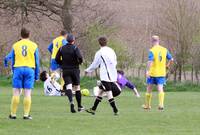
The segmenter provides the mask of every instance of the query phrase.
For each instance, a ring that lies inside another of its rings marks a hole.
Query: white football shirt
[[[53,83],[50,76],[44,83],[44,92],[45,96],[61,96],[61,95],[60,89],[61,91],[61,86],[58,82],[54,81]]]
[[[107,46],[103,47],[102,46],[100,50],[96,52],[95,57],[92,63],[89,67],[89,68],[86,69],[86,72],[91,72],[95,70],[95,69],[100,67],[100,77],[101,81],[112,82],[116,82],[117,80],[117,68],[116,70],[117,62],[117,58],[115,53],[114,50]]]

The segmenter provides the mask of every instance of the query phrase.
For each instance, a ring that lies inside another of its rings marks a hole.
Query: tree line
[[[0,12],[2,17],[6,18],[7,22],[10,22],[10,25],[15,25],[19,27],[23,27],[30,23],[40,22],[44,16],[50,20],[54,21],[60,25],[67,31],[73,33],[77,36],[78,42],[77,44],[81,44],[80,48],[82,49],[85,57],[85,65],[89,64],[93,58],[95,51],[98,49],[98,45],[96,41],[97,37],[102,34],[109,35],[110,39],[110,44],[116,51],[118,55],[120,69],[125,69],[130,76],[133,74],[138,77],[144,77],[143,71],[144,72],[147,59],[148,50],[143,49],[138,59],[134,54],[134,49],[130,46],[127,47],[116,35],[118,28],[112,25],[112,17],[117,14],[108,11],[108,7],[106,5],[106,0],[99,1],[77,0],[79,1],[73,0],[0,0]],[[190,80],[199,83],[200,57],[200,35],[199,31],[200,27],[200,8],[196,1],[180,0],[156,0],[153,7],[152,16],[147,22],[145,28],[146,32],[143,34],[149,38],[152,34],[159,34],[163,42],[172,53],[175,59],[174,65],[168,72],[169,77],[175,81]],[[6,51],[8,51],[5,44],[1,44],[0,48],[2,52],[0,57],[1,61]],[[42,66],[47,67],[48,65],[48,58],[44,60],[41,60]],[[1,63],[0,70],[1,74],[7,73]],[[141,37],[136,44],[143,44],[145,39]],[[47,54],[43,50],[41,53]]]

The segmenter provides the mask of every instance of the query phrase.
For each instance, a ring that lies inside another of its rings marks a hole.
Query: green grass
[[[33,117],[33,121],[25,121],[22,119],[23,111],[22,97],[18,112],[18,120],[9,120],[8,118],[10,102],[12,94],[11,87],[0,87],[0,135],[134,135],[132,134],[139,135],[200,135],[200,106],[199,101],[200,97],[198,92],[166,92],[165,112],[159,112],[157,109],[157,93],[154,93],[152,110],[148,112],[141,109],[144,97],[138,99],[129,91],[124,91],[120,97],[116,99],[117,105],[120,111],[120,116],[113,116],[111,108],[105,99],[101,103],[97,111],[95,117],[85,112],[74,114],[69,113],[68,103],[66,97],[47,97],[43,96],[43,90],[40,88],[36,88],[33,93],[32,102],[32,109],[31,113]],[[83,97],[83,103],[86,108],[90,107],[94,101],[94,97]]]
[[[165,91],[170,92],[182,92],[187,91],[200,92],[200,84],[194,84],[191,82],[185,82],[183,83],[179,82],[175,83],[171,81],[168,81],[166,87],[165,86]],[[92,90],[93,88],[96,84],[96,78],[82,77],[81,80],[81,88],[86,88]],[[147,90],[146,89],[145,81],[144,79],[136,78],[130,78],[131,81],[137,86],[138,90],[143,91]],[[11,76],[7,77],[1,77],[0,75],[0,86],[5,87],[10,87],[12,84]],[[35,88],[39,88],[43,87],[43,83],[39,81],[39,82],[36,83]]]

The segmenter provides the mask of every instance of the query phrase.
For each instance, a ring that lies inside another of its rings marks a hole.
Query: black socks
[[[93,110],[95,111],[96,110],[99,103],[100,103],[102,99],[103,98],[98,96],[95,101],[93,106],[92,109]]]
[[[77,102],[79,108],[82,108],[81,101],[81,92],[80,91],[76,91],[75,94],[75,95]]]
[[[110,104],[113,109],[113,112],[116,113],[118,112],[118,110],[115,104],[114,98],[113,98],[109,100],[108,100]]]
[[[68,99],[71,105],[72,103],[73,105],[73,99],[72,90],[68,89],[69,90],[65,90],[65,95],[67,95]]]

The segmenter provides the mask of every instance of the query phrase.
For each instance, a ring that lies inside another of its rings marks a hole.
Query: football
[[[82,89],[81,92],[82,95],[85,96],[90,96],[90,93],[88,89]]]

